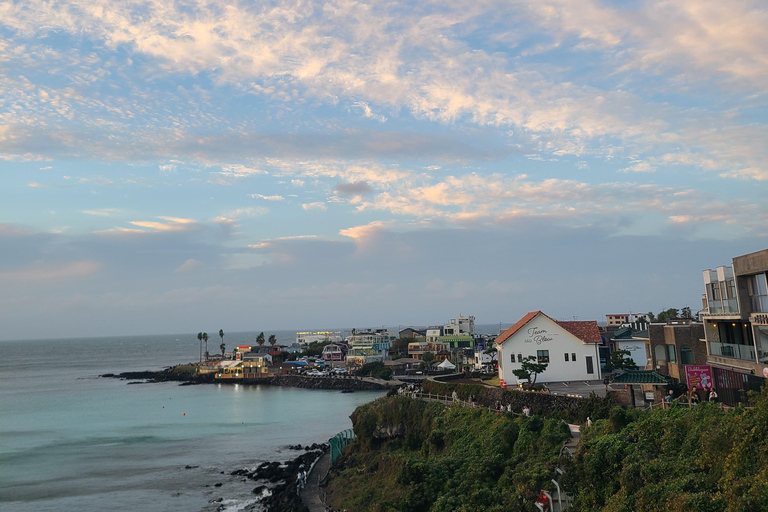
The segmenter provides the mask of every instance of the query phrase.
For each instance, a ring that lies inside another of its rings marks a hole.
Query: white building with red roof
[[[495,342],[498,353],[499,376],[501,380],[511,385],[519,383],[518,378],[513,374],[513,370],[520,369],[522,359],[533,356],[540,362],[548,364],[546,371],[536,377],[536,383],[593,380],[601,379],[599,353],[599,346],[602,340],[596,321],[556,321],[539,310],[527,314],[498,337]]]

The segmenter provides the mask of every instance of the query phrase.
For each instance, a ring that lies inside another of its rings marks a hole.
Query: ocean
[[[181,386],[177,383],[135,384],[98,375],[140,370],[155,370],[199,359],[199,344],[196,334],[0,342],[0,510],[18,512],[73,511],[85,512],[111,510],[187,512],[223,510],[236,511],[255,502],[254,483],[228,474],[238,468],[253,468],[263,461],[290,460],[300,453],[286,447],[290,444],[320,443],[352,425],[349,416],[357,406],[381,396],[383,392],[346,393],[255,385],[216,384]],[[229,350],[238,344],[253,344],[257,333],[230,333],[223,338]],[[295,331],[276,331],[280,344],[295,341]],[[213,332],[208,342],[210,353],[217,352],[221,339]]]

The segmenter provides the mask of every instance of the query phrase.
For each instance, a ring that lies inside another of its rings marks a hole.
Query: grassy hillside
[[[572,403],[540,396],[535,417],[491,413],[486,409],[451,407],[400,397],[387,397],[358,408],[352,416],[357,439],[347,450],[332,473],[328,488],[331,506],[351,511],[535,511],[533,504],[540,488],[548,488],[558,461],[558,452],[570,433],[562,418],[607,411],[603,399],[585,399],[582,412]],[[768,510],[768,395],[764,392],[753,409],[722,410],[718,404],[704,403],[693,409],[674,406],[670,409],[646,412],[613,407],[607,414],[593,415],[594,424],[584,430],[576,459],[559,459],[567,468],[561,483],[575,497],[574,512],[744,512]],[[500,398],[516,401],[524,398],[504,395]],[[560,410],[544,406],[563,406]]]
[[[492,414],[486,410],[455,407],[448,408],[403,397],[388,397],[358,408],[352,417],[358,439],[349,447],[337,465],[327,489],[332,506],[353,511],[488,511],[535,510],[532,505],[539,490],[554,471],[561,446],[570,435],[566,423],[554,418],[548,419]]]
[[[598,421],[583,433],[578,455],[568,469],[564,484],[577,495],[575,510],[609,512],[654,512],[658,511],[743,512],[768,510],[768,399],[764,394],[753,410],[738,409],[725,412],[716,404],[704,403],[693,409],[679,407],[636,414],[627,413],[618,409],[613,412],[610,419]]]

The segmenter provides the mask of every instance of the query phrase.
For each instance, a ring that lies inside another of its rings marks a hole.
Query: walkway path
[[[302,501],[311,512],[324,512],[325,508],[321,499],[321,489],[319,484],[320,480],[326,476],[330,467],[330,448],[322,455],[312,467],[307,477],[307,482],[305,488],[300,490],[299,495]]]

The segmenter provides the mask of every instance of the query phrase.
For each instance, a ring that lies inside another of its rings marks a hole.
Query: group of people
[[[696,387],[693,387],[689,393],[676,397],[679,399],[685,399],[691,407],[696,407],[700,400],[699,394]],[[711,386],[708,390],[704,390],[705,394],[706,400],[710,402],[718,402],[718,394]],[[676,398],[674,394],[674,390],[670,390],[664,400],[667,405],[671,404]]]
[[[410,396],[412,398],[417,398],[417,395],[423,391],[421,385],[412,383],[410,384],[404,384],[399,387],[397,391],[398,395]]]

